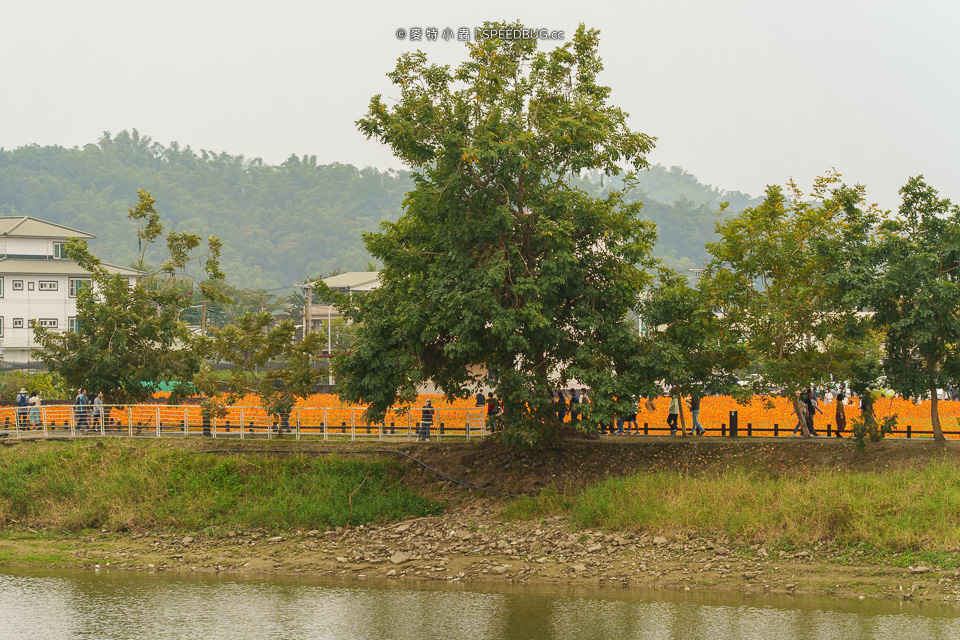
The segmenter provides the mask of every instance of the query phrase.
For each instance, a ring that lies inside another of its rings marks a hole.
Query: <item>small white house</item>
[[[68,238],[95,239],[95,235],[27,216],[1,216],[0,221],[0,363],[27,363],[32,361],[31,350],[37,346],[33,338],[32,322],[56,331],[74,330],[76,311],[76,291],[90,282],[89,274],[63,253]],[[131,282],[135,281],[137,270],[104,264],[107,271],[128,277]]]

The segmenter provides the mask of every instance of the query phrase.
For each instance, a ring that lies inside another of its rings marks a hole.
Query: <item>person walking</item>
[[[808,430],[811,436],[817,437],[818,435],[815,430],[814,418],[816,413],[818,412],[822,414],[823,412],[817,404],[812,387],[808,388],[804,397],[803,402],[806,408],[806,415],[805,417]]]
[[[492,433],[496,422],[496,418],[499,413],[499,408],[498,403],[492,391],[487,393],[486,406],[486,410],[487,426],[488,432]]]
[[[611,424],[610,429],[610,434],[624,435],[624,431],[625,415],[622,409],[618,407],[615,410],[614,420]],[[614,398],[615,404],[616,402],[616,398]]]
[[[700,410],[701,398],[698,393],[694,392],[689,402],[689,406],[691,413],[691,427],[688,435],[698,435],[703,436],[705,433],[705,429],[699,422],[698,417]]]
[[[638,408],[636,396],[631,396],[631,408],[625,419],[626,433],[629,435],[639,435],[639,430],[637,422],[637,416]],[[632,432],[630,426],[630,425],[632,425]]]
[[[844,405],[845,395],[841,390],[836,396],[836,415],[835,413],[837,431],[836,436],[838,438],[842,438],[842,433],[845,429],[847,421],[846,418]]]
[[[561,424],[564,422],[568,409],[566,399],[562,390],[556,392],[556,400],[555,404],[558,420]]]
[[[86,407],[89,403],[85,388],[78,389],[78,394],[74,402],[76,427],[78,429],[85,429],[88,427],[87,418],[87,411]]]
[[[91,415],[92,421],[91,428],[102,427],[104,423],[103,393],[102,391],[98,391],[93,400],[93,407]]]
[[[21,388],[16,398],[16,423],[18,428],[25,428],[27,424],[29,405],[29,397],[26,388]]]
[[[668,410],[667,424],[671,427],[670,436],[676,436],[678,427],[679,420],[680,406],[678,397],[674,394],[676,390],[671,388],[670,404]]]
[[[424,406],[421,410],[421,415],[420,426],[418,433],[417,442],[423,441],[430,442],[430,430],[433,423],[434,413],[431,400],[427,400]]]
[[[579,420],[580,410],[580,400],[577,391],[574,387],[571,391],[571,396],[569,402],[569,408],[571,425]]]
[[[30,404],[29,413],[29,422],[31,426],[36,426],[40,424],[41,420],[40,407],[41,401],[38,392],[34,391],[30,393],[29,406]]]

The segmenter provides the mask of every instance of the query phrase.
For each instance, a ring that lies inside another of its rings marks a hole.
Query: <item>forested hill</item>
[[[410,172],[382,171],[339,164],[317,165],[315,156],[291,157],[280,165],[267,165],[260,160],[190,149],[174,143],[164,146],[135,131],[104,135],[97,143],[78,148],[28,146],[10,150],[0,149],[0,215],[30,215],[97,234],[90,247],[105,261],[125,265],[136,261],[136,227],[126,219],[127,208],[136,203],[138,187],[152,191],[164,221],[176,230],[218,236],[224,241],[223,266],[232,285],[245,288],[277,288],[300,282],[305,276],[329,273],[335,269],[363,270],[371,259],[362,246],[361,230],[375,230],[381,221],[398,219],[405,193],[411,188]],[[657,222],[661,238],[657,253],[675,268],[688,268],[702,262],[705,242],[711,238],[719,200],[729,200],[734,210],[750,204],[749,197],[706,186],[681,169],[656,166],[641,175],[638,189],[632,197],[645,201],[644,215]],[[599,177],[588,176],[577,182],[588,191],[599,192],[615,186],[608,181],[601,186]]]

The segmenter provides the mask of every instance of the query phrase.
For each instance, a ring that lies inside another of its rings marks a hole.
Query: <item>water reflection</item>
[[[109,572],[23,572],[0,573],[0,638],[35,639],[231,639],[314,638],[329,639],[480,639],[535,640],[552,638],[601,640],[714,638],[719,639],[825,639],[910,638],[920,640],[960,638],[960,609],[953,606],[903,605],[899,603],[669,592],[643,593],[631,590],[565,589],[527,586],[504,588],[415,588],[397,583],[343,586],[301,581],[269,581],[185,577]]]

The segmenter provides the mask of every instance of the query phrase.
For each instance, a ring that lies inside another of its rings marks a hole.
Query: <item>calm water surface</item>
[[[708,638],[712,640],[843,639],[891,638],[917,640],[960,639],[960,607],[786,597],[750,597],[734,594],[648,592],[620,589],[562,589],[545,587],[485,588],[479,587],[423,588],[377,583],[335,584],[286,580],[271,581],[183,577],[110,572],[24,571],[0,573],[0,638],[4,639],[230,639],[392,639],[535,640],[553,638],[603,640]]]

